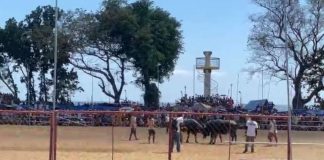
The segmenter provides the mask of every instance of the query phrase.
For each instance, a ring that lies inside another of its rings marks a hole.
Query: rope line
[[[273,143],[261,141],[257,142],[249,142],[241,141],[233,142],[225,141],[225,143],[229,143],[233,145],[234,144],[261,144],[276,145],[286,145],[289,143]],[[324,146],[324,143],[303,143],[295,142],[290,144],[295,145],[313,145]],[[219,144],[223,144],[221,143],[216,143]]]

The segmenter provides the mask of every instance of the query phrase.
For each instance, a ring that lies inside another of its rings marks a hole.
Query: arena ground
[[[111,127],[58,127],[58,143],[57,160],[92,160],[111,159]],[[20,126],[0,125],[0,135],[1,139],[0,146],[0,160],[48,160],[49,136],[49,127],[29,126]],[[128,141],[129,128],[125,127],[114,127],[115,141],[115,150],[114,154],[115,160],[167,160],[168,138],[165,129],[157,129],[157,135],[156,144],[147,144],[147,128],[138,128],[138,137],[141,139],[137,141]],[[188,144],[183,144],[181,153],[172,153],[172,159],[177,160],[228,160],[229,147],[228,144],[207,145],[209,139],[202,139],[199,134],[199,144],[190,143]],[[322,160],[324,151],[324,132],[311,132],[293,131],[293,142],[298,144],[293,144],[293,152],[294,160]],[[286,159],[287,145],[270,146],[265,144],[257,144],[255,153],[242,154],[244,144],[236,144],[231,146],[231,150],[230,155],[232,160],[280,160]],[[260,131],[256,141],[266,142],[266,131]],[[286,131],[280,131],[279,136],[280,142],[286,143]],[[244,139],[242,131],[238,132],[238,140],[243,141]],[[299,143],[318,143],[313,145],[299,144]],[[227,135],[223,138],[227,140]]]

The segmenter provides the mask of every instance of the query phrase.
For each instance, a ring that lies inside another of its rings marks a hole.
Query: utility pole
[[[284,3],[285,7],[284,14],[284,23],[285,41],[285,53],[286,63],[285,61],[286,67],[286,76],[287,90],[287,94],[288,112],[288,136],[287,143],[288,143],[287,147],[288,152],[287,157],[288,160],[292,160],[292,156],[291,139],[291,113],[290,96],[290,91],[289,86],[290,88],[289,77],[289,70],[288,72],[289,66],[289,61],[288,54],[289,50],[288,49],[289,45],[288,32],[288,9],[291,5],[291,0],[286,0],[284,1],[289,3]]]
[[[216,94],[218,94],[218,86],[219,88],[218,82],[214,80],[214,81],[216,84]]]
[[[264,98],[263,93],[264,95],[264,84],[263,79],[264,81],[263,74],[263,68],[262,66],[261,75],[261,93],[262,91],[261,95],[262,99],[261,97],[262,100]]]
[[[91,96],[91,101],[92,109],[94,107],[93,94],[93,87],[94,89],[93,82],[93,76],[91,76],[92,78],[92,83]]]
[[[124,92],[125,90],[125,101],[127,101],[127,90],[125,88]]]
[[[232,99],[232,90],[233,84],[231,82],[230,87],[230,95]]]
[[[58,18],[58,0],[55,0],[55,30],[54,35],[55,33],[54,40],[54,71],[53,84],[54,82],[53,91],[53,110],[55,110],[56,106],[56,94],[57,78],[57,52],[58,48],[57,44],[58,24],[57,25]]]
[[[194,64],[193,69],[193,97],[195,97],[195,77],[196,79],[195,74],[195,70],[196,66]]]
[[[240,97],[240,103],[239,101],[241,108],[242,106],[242,95],[241,91],[239,91]]]
[[[239,88],[238,90],[239,86],[239,75],[238,73],[237,80],[237,84],[236,97],[236,103],[238,104],[239,103],[238,99],[240,98],[238,96],[239,92]]]

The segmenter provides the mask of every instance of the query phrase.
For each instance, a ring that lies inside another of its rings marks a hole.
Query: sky
[[[232,85],[232,96],[235,101],[239,101],[241,97],[243,103],[247,103],[250,100],[262,98],[262,94],[261,75],[256,75],[252,77],[243,70],[252,65],[246,63],[251,53],[247,46],[247,41],[252,25],[248,18],[252,14],[260,12],[259,8],[253,4],[251,0],[201,0],[197,1],[193,0],[155,0],[154,5],[166,10],[182,24],[181,29],[183,33],[184,51],[180,56],[172,76],[159,86],[162,94],[161,102],[169,102],[173,103],[186,92],[190,96],[194,94],[203,94],[203,80],[201,75],[203,71],[195,71],[195,77],[193,76],[196,57],[203,57],[203,51],[212,51],[212,56],[220,58],[220,69],[212,73],[212,93],[231,95],[231,83]],[[54,5],[54,0],[12,0],[8,1],[2,1],[0,8],[0,26],[3,27],[6,20],[12,17],[21,20],[34,9],[40,5]],[[264,77],[263,97],[272,100],[276,104],[287,104],[287,90],[285,82],[280,82],[274,79]],[[73,10],[77,8],[82,8],[91,11],[99,10],[102,0],[59,0],[59,7],[65,10]],[[91,101],[92,78],[79,71],[80,85],[84,88],[84,92],[76,93],[73,98],[73,101]],[[138,102],[143,102],[142,97],[143,91],[130,83],[126,85],[122,95],[122,99],[126,98]],[[94,101],[113,101],[102,93],[97,85],[99,82],[94,79],[93,84]],[[126,81],[131,82],[134,78],[128,72]],[[20,96],[24,98],[25,88],[21,85]],[[5,88],[0,82],[0,90],[5,90]],[[193,88],[195,83],[195,91]],[[237,93],[240,91],[241,95]]]

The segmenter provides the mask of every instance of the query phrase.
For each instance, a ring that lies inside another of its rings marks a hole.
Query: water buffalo
[[[236,122],[231,120],[224,120],[219,119],[215,120],[211,120],[207,121],[204,125],[204,128],[202,132],[203,134],[203,138],[205,138],[210,135],[211,136],[209,144],[215,144],[216,140],[216,138],[218,135],[230,133],[232,140],[236,140],[237,135],[236,137],[237,127],[238,127]]]
[[[194,119],[185,119],[181,129],[181,131],[186,132],[187,132],[187,136],[186,143],[189,143],[189,140],[190,134],[193,134],[195,138],[195,143],[198,143],[197,138],[197,133],[202,133],[202,132],[204,128],[199,122]]]

